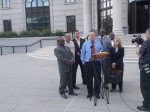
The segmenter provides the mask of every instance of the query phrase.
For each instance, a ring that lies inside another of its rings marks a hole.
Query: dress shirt
[[[68,46],[73,54],[74,58],[75,56],[75,47],[73,41],[70,41],[69,43],[65,41],[65,46]]]
[[[78,42],[77,43],[80,49],[80,38],[75,40]]]
[[[112,39],[111,42],[112,46],[114,46],[114,41]]]
[[[92,54],[91,48],[92,50],[91,45],[92,47],[92,42],[93,41],[89,40],[85,42],[82,47],[81,52],[81,60],[84,65],[85,62],[89,62],[89,60],[91,57],[91,52]],[[95,53],[98,53],[102,51],[103,49],[101,45],[100,40],[99,42],[96,38],[94,41],[95,51]]]

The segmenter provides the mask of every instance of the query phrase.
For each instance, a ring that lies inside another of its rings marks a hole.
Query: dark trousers
[[[76,77],[78,65],[80,65],[81,73],[82,78],[83,82],[83,83],[87,83],[86,82],[84,74],[84,68],[82,63],[80,59],[78,60],[73,64],[73,69],[72,67],[73,73],[73,86],[75,86],[76,82]]]
[[[93,76],[94,78],[94,93],[95,95],[99,95],[100,93],[101,79],[101,62],[99,61],[91,62],[93,61],[89,62],[85,62],[84,67],[84,71],[86,79],[87,85],[88,94],[91,95],[93,95]],[[93,65],[94,63],[94,67]]]
[[[121,78],[121,82],[117,85],[119,86],[119,90],[122,90],[123,88],[123,73],[122,71]],[[116,89],[116,85],[118,84],[112,83],[112,89]]]
[[[102,65],[102,69],[104,76],[104,82],[106,85],[107,79],[107,77],[109,73],[110,67],[110,65],[109,58],[107,57],[103,59]]]
[[[148,109],[150,109],[150,76],[149,76],[144,72],[146,71],[140,70],[140,83],[141,91],[144,101],[143,102],[143,106]]]
[[[71,70],[68,72],[60,72],[60,81],[59,92],[60,94],[64,94],[65,93],[64,90],[64,88],[65,90],[67,85],[69,89],[69,92],[73,92],[72,79],[72,74]]]

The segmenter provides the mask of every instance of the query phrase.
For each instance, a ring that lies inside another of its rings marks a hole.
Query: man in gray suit
[[[57,58],[59,72],[60,74],[60,81],[59,92],[62,98],[67,99],[67,95],[66,97],[64,89],[66,88],[66,85],[68,85],[69,91],[69,95],[73,95],[75,96],[79,94],[74,93],[74,92],[72,84],[72,76],[71,67],[74,62],[74,57],[72,53],[71,52],[70,48],[66,46],[65,45],[64,39],[61,37],[57,39],[57,46],[54,50],[54,53]]]
[[[98,38],[101,43],[102,47],[103,47],[103,51],[106,52],[108,52],[109,54],[110,49],[112,46],[110,38],[105,35],[105,29],[100,29]],[[108,75],[109,71],[108,67],[109,69],[109,56],[108,56],[104,58],[102,62],[102,68],[104,75],[104,79],[106,83],[106,76]],[[108,87],[106,86],[105,86],[106,88]]]

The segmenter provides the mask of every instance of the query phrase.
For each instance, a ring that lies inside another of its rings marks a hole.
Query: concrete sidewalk
[[[0,112],[132,112],[137,111],[136,106],[142,105],[142,99],[140,91],[139,82],[139,72],[137,63],[125,63],[123,94],[117,91],[115,92],[110,92],[110,104],[106,104],[105,100],[103,99],[98,100],[97,106],[94,106],[93,100],[89,101],[86,97],[87,93],[86,86],[81,84],[82,83],[80,73],[78,70],[77,83],[79,87],[80,85],[80,90],[78,91],[79,95],[74,97],[68,95],[69,99],[65,100],[61,98],[58,92],[59,80],[59,75],[57,65],[57,61],[37,59],[29,57],[25,54],[16,54],[10,55],[0,56],[0,108]]]

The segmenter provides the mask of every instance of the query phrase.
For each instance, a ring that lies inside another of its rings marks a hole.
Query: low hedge
[[[3,38],[11,38],[18,37],[18,36],[17,32],[0,32],[0,37]]]
[[[0,35],[1,38],[7,38],[22,37],[36,37],[51,36],[63,36],[64,34],[64,32],[60,30],[56,30],[55,34],[54,32],[53,34],[49,29],[46,29],[39,31],[40,30],[36,30],[22,31],[18,33],[16,32],[1,32]]]

